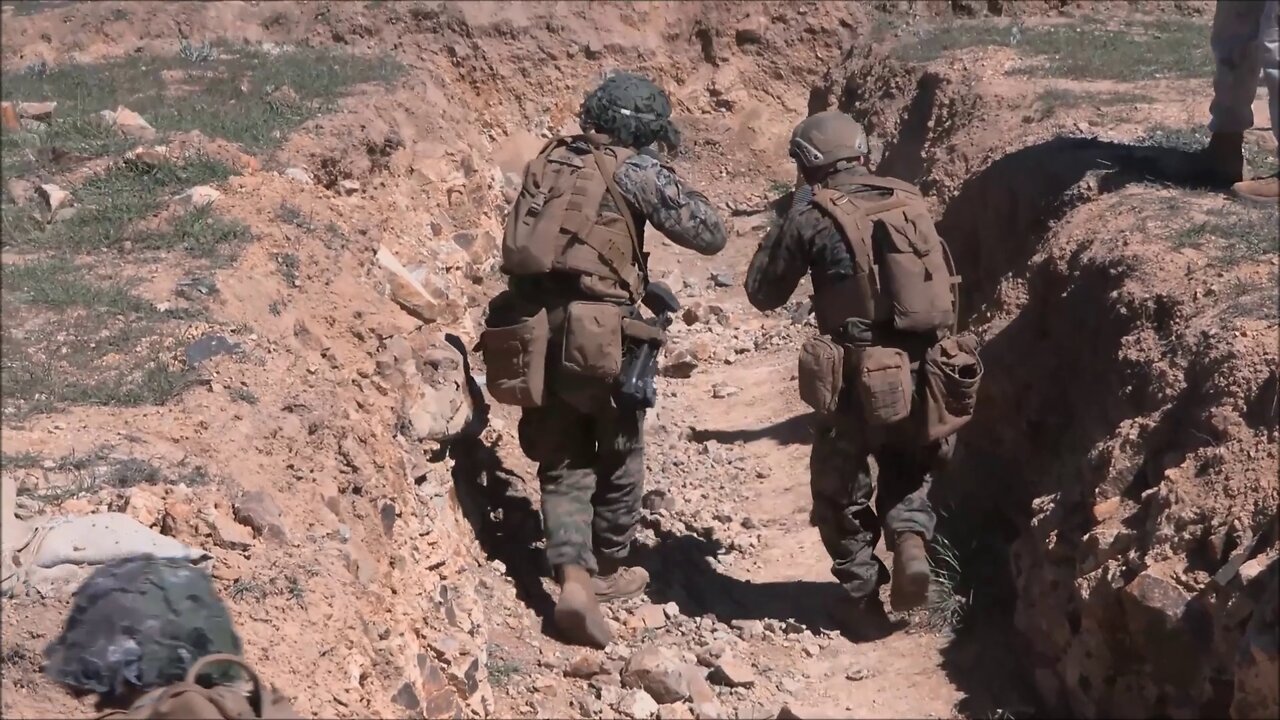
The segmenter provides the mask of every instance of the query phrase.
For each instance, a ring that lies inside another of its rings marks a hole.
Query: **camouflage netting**
[[[207,574],[186,561],[140,557],[114,561],[97,569],[74,594],[73,605],[62,633],[45,649],[45,674],[74,690],[100,693],[104,698],[157,688],[182,680],[195,660],[211,653],[241,654],[241,645],[228,612]],[[230,669],[201,674],[219,684],[233,681],[236,677]]]
[[[619,144],[638,149],[659,142],[671,150],[679,146],[680,133],[670,119],[672,108],[669,98],[664,91],[647,78],[635,74],[618,72],[608,76],[584,101],[581,108],[581,124],[584,129],[593,129],[610,136]]]

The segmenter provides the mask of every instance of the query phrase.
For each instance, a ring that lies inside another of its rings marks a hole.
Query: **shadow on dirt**
[[[1024,268],[1036,251],[1045,232],[1071,210],[1099,196],[1114,192],[1134,183],[1161,183],[1195,188],[1202,166],[1198,153],[1175,148],[1131,145],[1089,138],[1059,137],[1012,152],[966,180],[937,223],[939,232],[950,243],[961,278],[961,305],[963,322],[991,300],[1001,279]],[[893,167],[903,168],[912,164],[898,160]]]
[[[639,549],[636,557],[649,571],[652,579],[648,595],[657,603],[676,602],[682,614],[691,617],[709,615],[726,624],[736,620],[792,620],[815,633],[835,628],[826,611],[843,591],[833,582],[794,581],[757,583],[741,580],[722,573],[708,560],[724,551],[720,543],[690,534],[678,534],[662,528],[653,528],[658,541],[655,547]]]
[[[450,335],[445,338],[462,356],[470,396],[474,407],[473,420],[445,450],[453,462],[452,479],[459,504],[486,556],[502,562],[517,591],[517,597],[542,619],[544,632],[550,632],[554,600],[542,585],[546,572],[544,556],[541,550],[542,530],[541,516],[530,499],[517,490],[523,484],[519,475],[507,467],[495,451],[479,437],[488,422],[489,409],[482,390],[474,379],[467,349],[460,339]]]
[[[704,442],[713,441],[724,444],[748,443],[768,439],[782,445],[809,444],[812,438],[811,413],[805,413],[763,427],[736,429],[718,429],[696,428],[691,429],[689,439],[695,442]]]

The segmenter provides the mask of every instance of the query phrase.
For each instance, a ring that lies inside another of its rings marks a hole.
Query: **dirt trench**
[[[257,229],[256,245],[222,281],[225,318],[254,325],[257,366],[215,365],[222,378],[253,378],[257,406],[235,405],[215,386],[155,410],[79,410],[6,431],[6,441],[61,452],[117,435],[166,460],[195,454],[234,479],[199,496],[161,487],[95,498],[96,507],[138,512],[153,493],[183,540],[211,544],[193,509],[213,504],[226,515],[239,491],[264,488],[279,496],[291,541],[219,553],[221,582],[254,660],[313,716],[651,716],[618,674],[632,652],[659,645],[695,668],[735,658],[752,677],[653,711],[660,717],[824,717],[1212,715],[1267,706],[1276,660],[1263,620],[1276,599],[1274,539],[1276,398],[1275,317],[1248,314],[1274,273],[1263,257],[1221,268],[1211,247],[1172,246],[1183,213],[1206,223],[1229,208],[1220,196],[1185,189],[1187,153],[1142,145],[1120,130],[1104,139],[1074,129],[1082,116],[1098,126],[1115,120],[1082,111],[1043,126],[1021,120],[1035,102],[1036,82],[1006,75],[1007,47],[916,65],[893,60],[870,37],[867,9],[860,3],[611,5],[591,14],[532,4],[503,17],[481,3],[291,5],[282,24],[269,3],[238,10],[178,5],[170,20],[185,30],[371,50],[393,46],[411,71],[393,92],[370,91],[288,139],[273,161],[313,169],[319,185],[302,193],[273,170],[229,181],[227,209]],[[501,282],[491,257],[510,177],[544,135],[571,124],[582,91],[603,70],[626,61],[665,79],[677,101],[689,140],[677,163],[731,218],[734,238],[722,256],[706,259],[654,239],[653,264],[686,301],[671,347],[694,358],[692,375],[666,378],[648,426],[648,484],[638,552],[654,578],[647,598],[609,610],[620,641],[601,654],[559,645],[546,618],[554,591],[541,553],[536,478],[515,444],[516,413],[485,402],[471,345],[487,298]],[[977,418],[963,433],[954,471],[936,487],[955,567],[935,558],[948,580],[928,612],[902,619],[903,631],[875,644],[853,645],[836,633],[825,612],[835,592],[825,552],[808,520],[808,411],[794,391],[795,348],[812,329],[801,290],[784,310],[760,316],[745,303],[740,276],[768,220],[762,206],[791,175],[784,138],[803,112],[839,106],[867,122],[883,172],[921,184],[960,263],[966,325],[983,339],[987,372]],[[87,59],[113,55],[122,46],[172,50],[168,27],[104,25],[114,9],[91,4],[28,29],[6,27],[6,56],[57,58],[59,23],[86,34],[68,45]],[[27,598],[5,604],[5,619],[23,627],[19,643],[6,633],[5,715],[83,710],[40,681],[31,661],[66,608]],[[381,245],[423,264],[449,300],[440,319],[422,329],[389,301],[373,257]],[[384,367],[407,373],[408,357],[426,383],[472,413],[468,431],[449,443],[413,440],[401,384]],[[281,251],[301,257],[297,292],[279,317],[262,310],[283,291],[267,277]],[[893,14],[981,13],[977,3],[906,3],[887,8]],[[306,602],[252,584],[283,570],[301,579]],[[1181,117],[1188,86],[1159,86],[1167,104],[1146,111]],[[295,202],[311,229],[278,220],[280,202]],[[364,188],[353,197],[336,193],[344,180]],[[1200,592],[1226,566],[1223,589]]]

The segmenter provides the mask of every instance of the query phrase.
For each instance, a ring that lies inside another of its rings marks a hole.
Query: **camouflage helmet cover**
[[[105,698],[163,687],[182,680],[193,663],[201,657],[216,653],[241,654],[241,643],[228,612],[207,573],[185,561],[142,556],[109,562],[96,570],[74,593],[72,606],[62,633],[46,647],[44,674],[74,690],[99,693]],[[236,676],[226,670],[208,672],[218,684],[234,680]]]
[[[672,107],[669,97],[663,90],[648,78],[632,73],[616,72],[611,74],[585,98],[580,110],[580,121],[584,130],[594,130],[607,135],[620,145],[639,149],[659,141],[671,149],[679,146],[680,134],[671,121]]]
[[[810,116],[796,126],[792,134],[790,144],[790,156],[803,167],[812,169],[827,166],[839,161],[863,157],[869,154],[868,139],[862,126],[850,116],[840,111],[826,111]]]

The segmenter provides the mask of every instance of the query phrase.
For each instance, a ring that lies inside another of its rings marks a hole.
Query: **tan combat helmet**
[[[868,138],[861,125],[850,116],[840,111],[825,111],[808,117],[796,126],[792,134],[790,144],[790,156],[804,168],[813,169],[830,166],[839,161],[859,158],[869,154]]]

